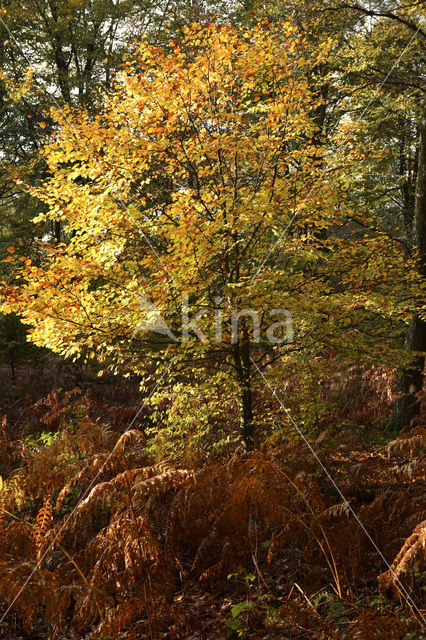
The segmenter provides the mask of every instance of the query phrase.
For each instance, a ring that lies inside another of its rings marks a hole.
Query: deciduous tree
[[[389,291],[398,299],[401,270],[400,256],[383,235],[353,233],[350,220],[356,214],[345,204],[346,178],[342,167],[357,160],[349,147],[342,155],[336,145],[325,170],[322,162],[326,148],[315,143],[315,116],[321,93],[312,89],[309,71],[327,56],[327,40],[312,54],[305,36],[289,25],[262,23],[242,33],[230,27],[193,25],[181,44],[151,45],[144,40],[118,77],[114,90],[104,96],[104,109],[94,117],[82,110],[54,110],[59,129],[44,154],[52,176],[34,193],[46,203],[49,212],[38,219],[63,219],[71,236],[68,245],[41,243],[42,266],[24,266],[22,287],[7,287],[7,309],[20,312],[31,326],[30,339],[65,356],[92,355],[117,371],[147,375],[154,368],[167,374],[169,397],[174,381],[178,405],[186,397],[192,398],[192,424],[205,419],[207,425],[218,412],[239,402],[242,440],[251,448],[254,440],[253,384],[258,374],[273,363],[303,351],[304,358],[357,341],[356,350],[363,351],[363,338],[357,329],[374,316],[392,316]],[[156,311],[143,304],[148,316],[160,312],[172,331],[154,339],[148,322],[141,326],[140,294],[155,305]],[[270,326],[285,308],[295,324],[294,341],[279,340]],[[181,330],[182,318],[197,319]],[[326,240],[320,231],[330,229]],[[208,405],[207,416],[199,406]]]

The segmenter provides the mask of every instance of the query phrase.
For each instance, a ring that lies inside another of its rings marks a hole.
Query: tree
[[[369,212],[377,228],[388,234],[402,246],[409,262],[417,254],[418,274],[416,278],[418,290],[413,297],[410,312],[402,323],[395,323],[384,339],[387,348],[403,344],[405,334],[405,353],[395,350],[392,364],[398,367],[397,397],[388,426],[390,431],[396,431],[408,424],[420,409],[419,396],[423,386],[424,356],[426,349],[426,330],[422,318],[423,296],[422,250],[425,240],[420,237],[424,224],[414,221],[422,218],[421,196],[424,186],[422,163],[424,141],[421,136],[424,98],[424,78],[425,34],[420,2],[397,3],[392,0],[375,0],[366,6],[355,1],[315,2],[308,0],[295,6],[289,1],[273,5],[273,11],[293,12],[295,19],[309,26],[310,31],[333,34],[340,30],[329,65],[338,77],[330,86],[326,124],[344,117],[354,120],[354,137],[361,153],[365,153],[365,163],[352,170],[349,196],[355,209]],[[375,147],[383,153],[371,153]]]
[[[319,91],[312,90],[308,72],[327,56],[327,40],[312,53],[304,36],[288,24],[262,23],[242,33],[228,26],[193,25],[182,42],[153,47],[144,40],[121,73],[113,91],[104,96],[104,109],[94,117],[84,110],[53,110],[59,129],[44,153],[51,175],[35,193],[49,208],[38,220],[57,219],[65,221],[70,234],[69,244],[41,242],[42,265],[22,268],[23,286],[5,288],[5,309],[21,313],[28,324],[32,341],[66,356],[88,355],[119,372],[148,375],[154,370],[167,377],[169,396],[198,398],[201,391],[206,393],[207,416],[196,401],[191,421],[210,420],[239,401],[242,439],[249,448],[254,442],[253,389],[259,374],[273,363],[303,351],[305,358],[347,344],[348,334],[362,352],[362,334],[356,331],[373,316],[390,316],[389,291],[400,294],[401,260],[394,247],[382,235],[352,233],[350,223],[354,214],[345,203],[346,178],[339,180],[345,160],[352,166],[356,156],[339,154],[336,147],[325,172],[322,159],[325,149],[316,143],[315,113],[321,100]],[[288,332],[290,316],[295,320],[295,336]],[[170,413],[182,421],[184,411]],[[142,293],[144,322],[140,324]],[[158,313],[169,322],[166,330]],[[322,229],[334,230],[323,238]]]
[[[2,43],[0,54],[0,144],[2,151],[0,170],[0,201],[2,209],[0,236],[0,256],[5,259],[9,245],[21,241],[16,251],[37,261],[35,238],[44,236],[66,241],[66,231],[57,220],[50,220],[48,225],[36,229],[31,220],[37,211],[43,211],[41,201],[31,197],[22,185],[37,185],[45,176],[47,167],[39,153],[49,136],[52,124],[47,113],[53,104],[83,104],[95,114],[102,88],[110,85],[112,69],[117,67],[134,38],[150,31],[154,39],[171,3],[121,0],[117,2],[98,0],[91,2],[84,0],[11,0],[0,4],[0,39]],[[10,263],[2,272],[2,277],[13,283],[16,273]],[[19,352],[26,353],[25,332],[18,330],[16,336],[21,341]],[[10,331],[10,319],[0,331],[8,335]],[[17,176],[21,183],[18,187]]]
[[[419,413],[420,405],[418,395],[421,391],[423,386],[426,347],[426,318],[424,310],[423,291],[421,286],[417,299],[417,308],[410,321],[406,337],[405,346],[407,351],[413,353],[411,360],[401,374],[398,383],[397,389],[399,396],[396,400],[394,408],[388,427],[392,431],[396,431],[407,425]],[[426,100],[424,100],[419,126],[420,131],[416,191],[414,213],[414,240],[417,251],[418,271],[422,280],[426,277]]]
[[[369,112],[362,127],[369,139],[387,147],[389,161],[363,176],[364,188],[358,191],[366,207],[377,206],[377,224],[399,240],[405,247],[407,257],[414,257],[417,264],[417,290],[413,298],[410,315],[405,321],[405,358],[399,357],[399,376],[397,384],[397,396],[388,427],[389,431],[397,431],[410,422],[420,409],[419,395],[423,385],[426,344],[426,325],[424,321],[424,258],[426,245],[425,172],[426,150],[425,115],[425,96],[423,74],[426,37],[423,27],[420,3],[414,2],[402,5],[388,0],[379,0],[366,7],[356,2],[337,2],[329,11],[349,11],[359,17],[358,30],[353,33],[348,57],[352,61],[348,66],[351,70],[349,77],[356,88],[350,101],[354,107],[362,111],[368,107]],[[358,59],[354,60],[353,50],[358,51]],[[370,87],[376,87],[372,96]]]

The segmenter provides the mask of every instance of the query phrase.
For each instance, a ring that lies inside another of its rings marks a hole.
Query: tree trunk
[[[397,398],[394,406],[392,415],[387,425],[387,429],[392,432],[396,432],[408,424],[418,414],[420,407],[420,403],[416,394],[422,389],[423,381],[423,373],[425,362],[425,357],[423,353],[418,353],[401,373],[397,385]],[[407,351],[421,352],[426,350],[426,324],[415,314],[410,323],[407,333],[405,347]]]
[[[252,393],[249,380],[246,386],[241,387],[241,395],[240,399],[241,403],[241,428],[242,438],[247,450],[252,450],[254,447],[254,427],[252,405]]]
[[[250,343],[246,335],[243,340],[233,345],[233,350],[234,366],[237,374],[240,391],[240,412],[241,432],[242,438],[247,450],[252,450],[254,447],[254,421],[252,403],[253,399],[252,394],[250,374]]]
[[[410,323],[406,338],[405,347],[407,351],[413,352],[411,362],[402,372],[397,385],[398,397],[395,403],[392,415],[387,426],[388,430],[394,432],[409,424],[413,417],[419,413],[420,403],[416,395],[422,389],[424,373],[426,345],[426,323],[415,313]],[[426,99],[424,99],[419,129],[420,133],[414,219],[414,234],[419,263],[418,264],[419,272],[422,277],[426,277]]]

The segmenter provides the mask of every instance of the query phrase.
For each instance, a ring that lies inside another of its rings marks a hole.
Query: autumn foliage
[[[362,112],[343,82],[334,90],[334,109],[347,109],[329,132],[321,115],[336,72],[336,38],[295,22],[265,20],[232,26],[208,20],[177,31],[138,39],[115,72],[112,84],[98,93],[99,103],[55,106],[39,124],[47,139],[40,156],[44,172],[31,184],[17,173],[12,180],[42,208],[35,220],[41,230],[30,251],[24,244],[6,246],[6,265],[13,275],[2,281],[2,312],[19,316],[28,328],[28,340],[52,352],[41,360],[49,371],[43,392],[10,357],[14,389],[1,389],[2,417],[0,437],[0,638],[27,637],[148,640],[303,638],[321,640],[421,640],[425,596],[424,391],[415,389],[406,395],[418,414],[396,437],[382,429],[395,401],[396,365],[406,368],[410,358],[398,347],[398,337],[415,316],[420,324],[424,288],[417,249],[391,234],[383,212],[363,206],[360,183],[376,180],[369,164],[390,167],[386,152],[351,119],[351,111]],[[280,328],[271,324],[277,311],[286,317]],[[56,375],[61,366],[70,368],[68,378]],[[18,98],[29,92],[30,72]],[[149,322],[162,316],[162,332]],[[276,339],[291,324],[287,339]],[[188,315],[197,321],[186,331]]]
[[[43,153],[51,174],[40,188],[30,190],[48,206],[38,221],[50,219],[65,225],[66,243],[41,243],[39,264],[24,263],[19,286],[5,287],[5,310],[19,313],[30,326],[29,339],[66,357],[95,358],[106,368],[122,374],[139,374],[148,380],[154,371],[161,381],[154,402],[173,397],[176,388],[180,399],[190,397],[196,387],[205,398],[206,414],[215,415],[222,405],[240,406],[242,427],[239,435],[250,449],[254,443],[256,421],[254,397],[263,369],[277,361],[272,375],[281,378],[280,364],[296,368],[308,358],[353,350],[357,355],[374,350],[364,330],[374,321],[382,332],[391,318],[403,318],[407,308],[406,293],[415,282],[410,263],[386,236],[369,228],[369,217],[360,218],[369,233],[356,233],[354,225],[360,215],[348,201],[341,167],[358,162],[356,150],[346,156],[340,143],[347,130],[337,131],[331,154],[323,143],[315,115],[324,100],[315,88],[316,71],[325,61],[333,41],[319,39],[314,50],[306,35],[287,23],[262,23],[246,31],[210,24],[186,29],[183,41],[156,47],[144,40],[117,75],[114,90],[104,96],[103,109],[94,117],[82,110],[52,110],[59,127]],[[295,336],[272,346],[268,328],[277,309],[295,321]],[[171,326],[172,337],[152,335],[139,299],[143,295]],[[257,311],[260,339],[255,340],[247,316],[232,329],[232,312]],[[182,328],[183,300],[200,325],[185,336]],[[175,411],[191,417],[193,430],[207,417],[188,405]],[[219,404],[208,396],[213,387],[222,398]],[[221,316],[219,331],[212,319]]]

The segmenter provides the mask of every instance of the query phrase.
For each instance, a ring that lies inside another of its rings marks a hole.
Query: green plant
[[[38,436],[28,436],[24,439],[24,443],[28,448],[32,449],[36,449],[42,447],[49,447],[57,440],[59,436],[59,432],[49,432],[45,431],[47,432],[43,432]]]

